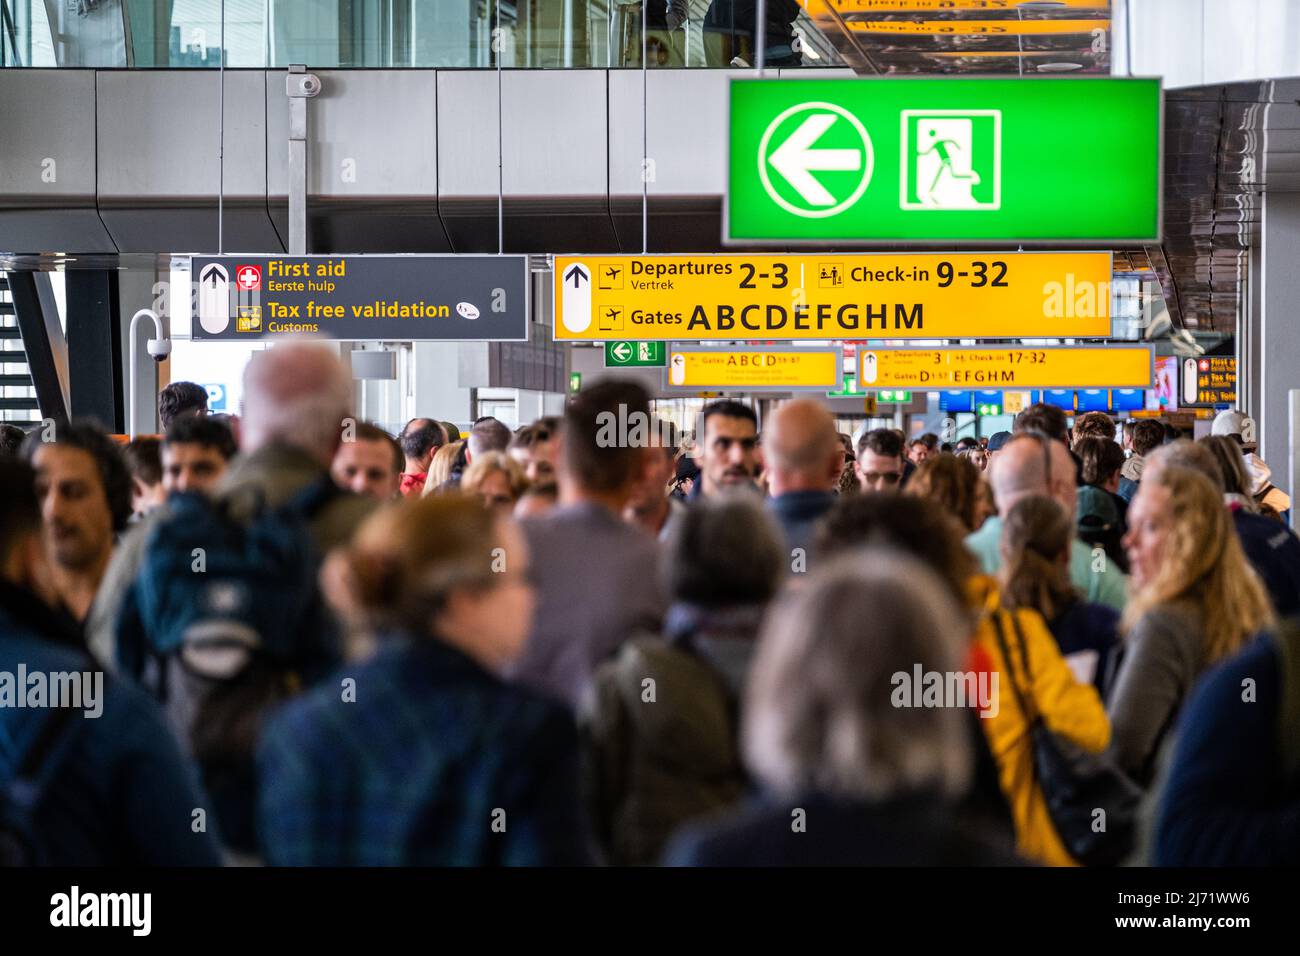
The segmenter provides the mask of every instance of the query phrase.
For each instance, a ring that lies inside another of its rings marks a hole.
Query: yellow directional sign
[[[1110,25],[1108,20],[1056,19],[1052,20],[1005,20],[971,21],[967,20],[915,21],[896,20],[884,21],[849,21],[848,26],[855,32],[908,35],[984,35],[988,36],[1090,34],[1094,31],[1106,31]]]
[[[812,15],[823,12],[828,5],[843,15],[859,13],[931,12],[976,11],[983,12],[1014,12],[1025,0],[800,0],[802,6]],[[1059,8],[1092,9],[1106,9],[1109,0],[1057,0],[1052,6]]]
[[[1107,252],[758,255],[560,256],[555,257],[556,340],[835,340],[940,338],[1104,337],[1110,334],[1111,254]]]
[[[761,391],[835,390],[840,387],[843,361],[839,350],[834,348],[770,349],[757,348],[739,349],[683,346],[670,348],[668,357],[667,384],[674,388]]]
[[[1069,388],[1148,388],[1153,384],[1153,350],[1152,346],[1030,347],[906,349],[882,348],[859,350],[859,385],[864,388],[967,389],[972,387],[1014,389]]]

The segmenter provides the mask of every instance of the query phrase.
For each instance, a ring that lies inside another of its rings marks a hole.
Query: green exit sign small
[[[980,416],[994,416],[1003,414],[1002,407],[999,403],[984,402],[977,405],[977,414]]]
[[[569,390],[570,394],[576,394],[581,390],[582,382],[582,374],[579,372],[571,372],[569,378]]]
[[[610,341],[605,343],[605,367],[663,367],[666,363],[666,347],[664,341]]]
[[[910,403],[912,399],[910,391],[887,390],[882,390],[878,392],[878,400],[880,403],[895,404],[905,404]]]

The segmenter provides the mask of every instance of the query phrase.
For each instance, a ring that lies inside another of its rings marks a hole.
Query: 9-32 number
[[[994,261],[990,263],[976,260],[971,263],[973,274],[970,280],[971,287],[978,288],[987,285],[991,287],[1008,287],[1006,280],[1007,264],[1003,261]],[[967,277],[967,272],[956,272],[952,263],[947,261],[941,261],[937,267],[940,288],[945,288],[951,285],[956,277]]]

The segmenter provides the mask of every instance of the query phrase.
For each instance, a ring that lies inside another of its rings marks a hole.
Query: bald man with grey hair
[[[769,505],[784,535],[790,554],[790,567],[794,573],[809,570],[812,546],[819,522],[837,500],[834,492],[843,468],[843,452],[834,420],[828,411],[815,400],[800,399],[784,403],[766,420],[763,435],[763,446],[771,495]]]
[[[247,522],[260,502],[271,508],[282,506],[314,484],[330,484],[329,467],[341,442],[349,439],[348,422],[353,422],[353,389],[350,369],[331,346],[311,340],[291,340],[254,354],[245,368],[239,454],[231,463],[214,492],[236,521]],[[156,509],[126,535],[116,551],[87,619],[87,645],[102,664],[115,670],[118,657],[116,626],[125,595],[143,566],[145,542],[154,527],[171,517],[166,503]],[[308,525],[320,555],[348,541],[359,524],[379,504],[375,500],[340,490],[309,516]]]
[[[967,536],[965,545],[976,556],[985,574],[996,574],[1001,566],[1002,517],[1020,500],[1031,495],[1051,496],[1074,516],[1076,509],[1077,487],[1074,461],[1064,443],[1038,432],[1022,432],[1006,443],[991,466],[991,482],[999,515],[988,518],[979,529]],[[1104,604],[1122,611],[1127,600],[1127,579],[1099,547],[1091,549],[1076,537],[1071,541],[1070,578],[1075,588],[1090,602]]]
[[[328,468],[342,439],[347,437],[346,426],[354,411],[352,374],[335,350],[326,345],[311,341],[290,341],[254,354],[245,368],[240,438],[242,451],[246,456],[272,444],[292,446],[309,454]]]

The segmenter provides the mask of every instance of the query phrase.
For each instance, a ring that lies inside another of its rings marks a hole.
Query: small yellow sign
[[[236,332],[262,332],[261,306],[237,306]]]
[[[554,266],[557,340],[758,341],[973,338],[1107,337],[1111,330],[1111,254],[1107,252],[915,253],[785,255],[556,256]]]
[[[842,359],[838,349],[714,349],[685,347],[670,349],[668,359],[668,385],[678,388],[752,391],[773,390],[831,390],[839,387]]]
[[[1153,349],[1149,346],[1102,346],[1094,347],[1001,348],[863,349],[859,352],[859,386],[871,388],[912,389],[1137,388],[1150,388],[1153,381]]]
[[[848,27],[855,32],[942,36],[955,35],[975,35],[992,36],[1090,34],[1096,31],[1106,32],[1110,26],[1107,20],[1059,19],[1055,20],[919,21],[900,20],[890,21],[848,21]]]
[[[1008,390],[1003,392],[1003,405],[1002,410],[1004,414],[1010,415],[1014,415],[1018,414],[1026,408],[1030,403],[1030,393],[1023,391],[1012,391]]]
[[[800,0],[801,5],[812,15],[823,13],[828,5],[842,14],[900,12],[940,12],[968,11],[991,12],[1005,11],[1014,13],[1025,0]],[[1107,6],[1097,0],[1055,0],[1054,6],[1061,8],[1094,9]]]

